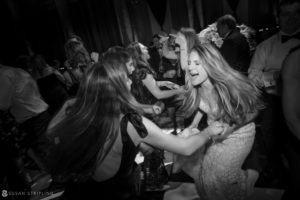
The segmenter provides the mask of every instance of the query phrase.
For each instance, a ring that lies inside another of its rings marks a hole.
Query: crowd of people
[[[285,170],[288,176],[282,199],[290,199],[295,196],[299,196],[300,164],[299,141],[300,135],[299,124],[299,101],[300,73],[299,69],[300,37],[300,0],[282,0],[277,9],[277,17],[280,28],[279,32],[263,41],[252,51],[246,37],[240,33],[236,19],[231,15],[225,15],[216,20],[217,32],[223,41],[221,46],[217,46],[212,42],[199,37],[192,28],[182,28],[177,32],[155,34],[149,47],[137,41],[123,46],[114,46],[100,54],[95,52],[89,53],[82,39],[74,34],[65,42],[66,61],[62,64],[57,59],[50,64],[39,54],[19,57],[15,67],[0,65],[0,103],[1,163],[8,163],[25,150],[31,149],[38,160],[37,165],[50,175],[53,182],[61,184],[65,190],[60,199],[144,199],[143,192],[149,189],[162,189],[167,182],[170,174],[165,170],[164,159],[165,150],[174,154],[174,161],[171,173],[182,173],[193,180],[189,183],[183,183],[165,192],[164,200],[201,198],[209,200],[228,199],[245,199],[250,196],[257,181],[267,167],[272,166],[275,173]],[[164,133],[160,123],[162,113],[166,113],[172,119],[174,131],[170,134]],[[8,179],[10,164],[1,165],[1,182]],[[176,117],[179,111],[185,118],[182,129],[178,134]],[[136,164],[135,159],[140,151],[145,157],[143,164]],[[288,162],[283,162],[283,156]]]

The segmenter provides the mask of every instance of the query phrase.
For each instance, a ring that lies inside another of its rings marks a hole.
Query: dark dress
[[[145,171],[145,176],[147,190],[148,189],[152,190],[157,189],[161,189],[166,182],[167,184],[168,175],[165,168],[163,163],[164,155],[164,151],[159,149],[155,149],[150,155],[145,156],[144,164],[143,167]],[[132,84],[131,88],[134,96],[139,103],[145,104],[152,105],[158,101],[145,86],[142,81],[146,78],[147,74],[149,74],[156,78],[156,74],[150,67],[144,66],[139,66],[134,72],[132,78]],[[145,114],[145,116],[156,123],[160,119],[149,114]]]
[[[72,182],[67,185],[64,193],[62,199],[79,200],[87,199],[116,200],[134,200],[140,198],[138,192],[139,177],[140,175],[137,164],[135,162],[135,158],[139,150],[137,146],[136,147],[127,132],[127,125],[129,120],[138,132],[139,136],[143,138],[147,136],[148,133],[142,122],[141,116],[133,112],[125,114],[121,121],[121,134],[123,146],[122,151],[122,155],[120,167],[117,173],[111,178],[107,180],[100,182],[93,180],[88,180],[87,182],[81,183]]]
[[[132,80],[131,91],[134,96],[139,103],[151,105],[157,102],[158,101],[145,86],[142,81],[146,78],[147,74],[149,74],[156,78],[156,74],[150,67],[144,66],[138,66],[135,70],[132,75]]]
[[[250,48],[248,43],[247,40],[244,35],[240,33],[239,29],[236,29],[229,33],[229,35],[225,38],[223,43],[220,49],[220,51],[222,55],[232,68],[245,74],[247,73],[250,63]]]
[[[37,80],[38,87],[41,94],[46,103],[49,105],[48,112],[53,115],[54,114],[58,111],[68,98],[69,96],[65,85],[58,78],[54,73],[53,73],[49,75],[41,78]]]
[[[161,60],[161,56],[159,54],[158,49],[154,46],[149,48],[148,49],[150,57],[149,62],[150,66],[151,66],[157,74],[159,72],[159,68]]]

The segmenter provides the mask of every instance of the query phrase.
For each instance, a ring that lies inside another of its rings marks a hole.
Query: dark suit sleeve
[[[222,55],[231,67],[235,69],[236,62],[238,55],[238,46],[231,40],[225,40],[221,48],[220,47],[220,51]]]

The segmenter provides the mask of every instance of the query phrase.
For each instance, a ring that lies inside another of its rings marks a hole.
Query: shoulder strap
[[[130,121],[136,130],[140,137],[144,138],[145,137],[148,135],[148,132],[146,128],[142,122],[142,118],[139,114],[135,113],[128,113],[122,118],[121,123],[121,131],[123,135],[123,132],[126,132],[127,128],[128,121]]]

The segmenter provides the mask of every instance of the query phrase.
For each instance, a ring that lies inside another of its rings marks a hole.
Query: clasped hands
[[[208,127],[203,130],[211,139],[216,140],[219,138],[221,138],[225,135],[227,135],[235,130],[235,126],[229,126],[228,124],[216,121],[216,122],[211,123]],[[192,127],[188,127],[178,134],[179,137],[188,137],[192,135],[198,134],[202,134],[202,133],[199,129]]]

